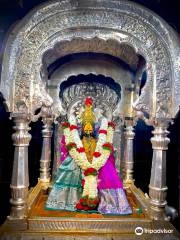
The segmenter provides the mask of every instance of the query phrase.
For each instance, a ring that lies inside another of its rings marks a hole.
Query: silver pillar
[[[60,149],[60,145],[63,133],[62,132],[59,128],[59,124],[57,123],[55,124],[54,135],[54,159],[53,163],[52,176],[52,181],[53,181],[58,168],[60,163],[61,154]]]
[[[125,164],[124,160],[125,162],[124,156],[125,158],[125,142],[126,144],[125,137],[125,127],[124,124],[121,128],[121,153],[120,157],[121,155],[120,160],[120,174],[121,180],[123,180],[124,182],[125,176],[125,171],[126,173],[125,168]]]
[[[153,155],[151,173],[150,183],[149,187],[150,205],[150,213],[152,218],[156,220],[164,219],[166,218],[165,214],[166,198],[167,191],[166,180],[166,151],[168,148],[168,144],[170,141],[168,137],[167,139],[167,136],[169,132],[167,131],[168,121],[166,120],[164,121],[159,121],[155,124],[153,133],[154,135],[151,139],[153,151]]]
[[[125,138],[124,155],[124,161],[123,165],[124,171],[124,178],[123,182],[126,184],[131,184],[134,182],[133,177],[133,168],[134,164],[133,153],[133,141],[135,133],[134,132],[133,123],[134,123],[132,118],[129,118],[125,120],[125,134],[124,132]]]
[[[44,182],[49,182],[50,180],[50,171],[51,153],[51,146],[52,128],[53,119],[52,114],[50,108],[46,107],[43,107],[42,110],[42,119],[43,123],[44,123],[42,132],[43,142],[42,150],[41,154],[40,165],[40,180]]]
[[[120,174],[121,158],[120,159],[121,155],[121,132],[119,127],[118,126],[115,130],[113,138],[114,152],[115,158],[115,162],[116,168],[118,172],[119,176]]]
[[[15,148],[13,168],[12,177],[10,188],[11,188],[11,197],[10,202],[12,206],[9,218],[12,219],[22,219],[26,217],[27,211],[26,201],[28,192],[29,181],[28,164],[28,148],[31,137],[31,135],[27,132],[30,130],[29,125],[28,127],[29,122],[26,115],[20,114],[15,114],[11,117],[13,117],[15,123],[15,127],[12,128],[14,128],[16,132],[12,135],[12,140],[13,138]]]

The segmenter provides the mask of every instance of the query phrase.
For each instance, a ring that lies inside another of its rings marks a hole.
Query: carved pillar
[[[53,119],[51,109],[47,107],[42,107],[42,119],[43,123],[44,123],[42,132],[43,142],[41,157],[40,164],[40,180],[44,182],[49,182],[50,180],[50,171],[51,153],[51,143],[52,131],[52,127]]]
[[[120,139],[121,145],[121,153],[120,157],[121,155],[120,160],[121,158],[120,165],[120,174],[121,180],[123,180],[124,182],[125,176],[125,171],[126,173],[125,168],[125,161],[124,163],[125,158],[124,160],[125,154],[125,126],[123,126],[125,125],[121,126],[121,141]]]
[[[131,118],[127,118],[125,121],[125,138],[124,155],[124,165],[123,163],[124,171],[124,183],[127,184],[132,184],[134,182],[133,177],[133,168],[134,164],[133,153],[133,141],[135,133],[134,134],[133,127],[133,119]]]
[[[15,148],[13,168],[12,177],[10,188],[11,188],[11,198],[10,202],[12,206],[11,209],[10,215],[9,219],[20,219],[25,218],[27,213],[25,212],[27,211],[26,202],[28,191],[29,182],[28,163],[28,148],[31,137],[31,136],[28,132],[30,129],[28,125],[29,124],[29,120],[28,120],[26,115],[22,114],[15,114],[11,117],[13,117],[15,123],[15,127],[12,128],[14,128],[16,132],[12,135],[12,140],[13,138]]]
[[[120,174],[120,166],[121,162],[119,161],[121,161],[120,157],[121,157],[121,133],[119,128],[117,127],[115,130],[113,140],[114,149],[115,159],[116,170],[117,169],[119,176]]]
[[[60,163],[61,154],[60,149],[60,145],[62,137],[62,132],[60,132],[59,127],[59,123],[57,123],[55,124],[54,135],[54,159],[53,163],[52,176],[52,181],[53,181],[58,168]]]
[[[151,173],[150,183],[149,187],[150,205],[150,213],[153,219],[165,219],[165,206],[167,202],[166,201],[167,188],[166,183],[166,151],[168,148],[168,143],[170,142],[169,138],[167,138],[168,133],[167,129],[168,123],[170,121],[165,120],[163,121],[159,121],[155,124],[153,133],[154,135],[151,139],[153,151],[153,155]]]

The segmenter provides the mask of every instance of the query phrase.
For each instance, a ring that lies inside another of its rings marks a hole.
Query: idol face
[[[86,136],[92,135],[93,131],[93,127],[91,123],[89,123],[89,122],[85,124],[83,128],[84,135],[88,135]]]

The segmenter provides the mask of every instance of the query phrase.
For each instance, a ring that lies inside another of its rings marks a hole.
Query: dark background
[[[9,113],[6,112],[3,103],[3,99],[0,95],[0,225],[4,221],[9,212],[10,185],[13,161],[13,149],[11,137],[13,124],[11,120],[9,120]],[[147,126],[141,121],[139,121],[135,129],[136,134],[134,144],[134,154],[135,162],[134,169],[135,171],[134,176],[136,180],[136,185],[141,188],[144,192],[148,192],[148,187],[150,176],[152,153],[150,140],[152,128]],[[178,196],[180,189],[180,117],[178,114],[173,124],[169,128],[170,133],[169,136],[171,140],[167,154],[167,168],[168,204],[178,209],[179,209],[180,200]],[[1,62],[3,49],[3,41],[10,27],[28,13],[32,8],[46,1],[40,0],[0,0],[0,66]],[[178,32],[180,32],[180,0],[136,0],[136,2],[154,11],[163,18]],[[30,186],[35,186],[39,173],[39,162],[41,151],[42,141],[41,132],[42,124],[40,120],[36,123],[31,123],[31,130],[32,138],[29,149],[29,156]],[[179,218],[173,222],[176,227],[178,226]]]

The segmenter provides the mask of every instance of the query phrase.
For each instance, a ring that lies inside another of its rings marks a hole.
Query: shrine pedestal
[[[155,221],[151,219],[148,213],[149,211],[149,198],[144,195],[142,191],[138,189],[133,184],[129,187],[125,188],[128,200],[133,210],[133,214],[122,216],[104,215],[97,213],[89,214],[89,213],[47,210],[44,209],[44,205],[46,201],[50,184],[39,181],[35,188],[30,191],[28,201],[28,215],[27,219],[17,220],[7,220],[1,228],[0,235],[2,240],[10,239],[12,240],[19,239],[28,240],[32,239],[41,240],[52,240],[61,239],[66,240],[97,239],[102,240],[129,239],[127,240],[137,239],[138,235],[134,232],[141,228],[140,231],[144,230],[143,239],[163,239],[163,237],[167,237],[167,234],[162,233],[154,234],[146,232],[149,230],[159,229],[172,230],[169,234],[170,239],[179,239],[178,234],[174,227],[167,221]]]

